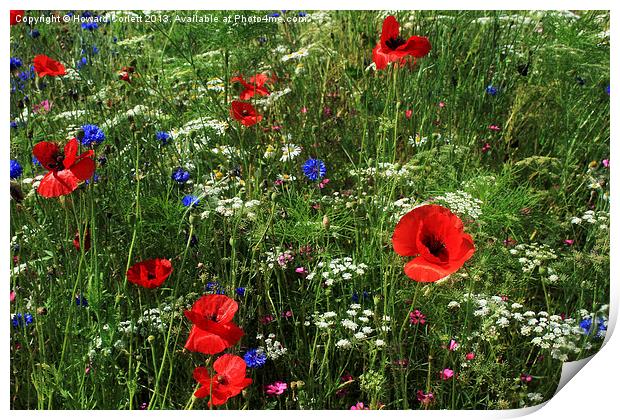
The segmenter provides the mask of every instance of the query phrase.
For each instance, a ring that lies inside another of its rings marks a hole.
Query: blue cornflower
[[[274,13],[268,14],[268,18],[269,17],[275,18],[280,17],[280,13],[276,12]]]
[[[235,292],[237,295],[242,297],[246,295],[245,294],[246,289],[243,287],[239,287],[235,289]]]
[[[115,35],[113,38],[113,43],[117,43],[118,41],[118,39]]]
[[[302,11],[303,12],[299,12],[298,15],[299,17],[303,17],[307,16],[307,13]]]
[[[29,32],[29,34],[31,37],[36,39],[37,38],[40,36],[40,31],[38,29],[34,28]]]
[[[302,169],[305,175],[309,180],[314,181],[321,179],[325,176],[326,172],[326,168],[325,164],[322,160],[318,159],[310,158],[302,165]]]
[[[249,349],[244,355],[243,358],[246,364],[250,368],[257,368],[261,367],[265,364],[267,360],[267,356],[264,351],[260,348]]]
[[[605,337],[607,329],[607,321],[603,318],[599,318],[598,321],[598,328],[597,332],[596,337],[601,338]]]
[[[25,71],[23,71],[18,74],[19,79],[24,82],[29,80],[30,79],[34,79],[36,74],[35,70],[33,65],[31,65],[29,69]]]
[[[19,162],[16,160],[11,159],[10,162],[10,177],[11,179],[15,179],[19,178],[22,174],[23,173],[23,169]]]
[[[89,63],[86,57],[81,57],[81,59],[76,63],[76,67],[79,69],[80,69]]]
[[[104,141],[106,137],[103,131],[96,125],[88,124],[81,127],[81,137],[79,134],[77,138],[80,138],[82,145],[89,147],[93,147],[99,144]]]
[[[89,11],[84,11],[83,13],[82,11],[81,17],[88,19],[88,18],[93,17],[93,13]]]
[[[607,85],[605,89],[605,91],[609,96],[610,94],[610,85]]]
[[[590,318],[586,318],[581,321],[579,325],[582,329],[584,334],[588,335],[591,333],[592,329],[592,319]]]
[[[193,195],[185,195],[182,200],[182,204],[186,207],[197,207],[200,203],[200,201],[197,196]]]
[[[98,23],[89,21],[90,22],[83,22],[81,25],[82,29],[90,31],[93,31],[97,29],[98,27]]]
[[[179,184],[183,184],[188,181],[190,177],[190,173],[182,168],[178,167],[173,171],[172,175],[172,179],[178,183]]]
[[[15,129],[19,128],[18,127],[18,125],[16,121],[10,121],[10,128]]]
[[[492,96],[493,96],[497,95],[498,91],[499,90],[495,87],[491,85],[488,85],[486,88],[486,93]]]
[[[41,165],[39,160],[34,156],[33,155],[31,161],[34,166],[36,166]]]
[[[98,183],[100,178],[98,174],[94,173],[92,178],[92,183],[94,184]],[[85,184],[88,185],[89,185],[91,181],[90,179],[86,179],[88,180],[85,180]]]
[[[95,55],[99,53],[99,48],[95,46],[93,46],[92,49],[92,54]]]
[[[160,141],[162,145],[167,145],[169,142],[171,138],[171,136],[169,133],[162,131],[160,131],[156,133],[156,139]]]
[[[17,327],[21,327],[26,326],[34,322],[33,317],[31,314],[27,313],[22,315],[21,313],[18,313],[13,315],[12,320],[12,325],[17,328]]]
[[[76,295],[75,301],[77,306],[86,307],[88,307],[88,302],[86,298],[82,296],[78,295],[77,297]]]
[[[15,70],[20,67],[22,66],[22,62],[20,58],[15,57],[11,57],[10,60],[10,70]]]

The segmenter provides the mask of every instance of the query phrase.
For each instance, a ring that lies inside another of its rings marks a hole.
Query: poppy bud
[[[153,335],[149,335],[147,339],[148,342],[151,343],[155,340],[155,337]]]
[[[324,215],[323,217],[322,224],[324,228],[324,229],[329,230],[330,224],[330,223],[329,219],[327,215]]]
[[[229,244],[234,247],[235,242],[234,237],[231,237],[229,240]]]

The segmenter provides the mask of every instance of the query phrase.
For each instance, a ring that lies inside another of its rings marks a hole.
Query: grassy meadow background
[[[240,303],[234,320],[246,334],[228,353],[243,356],[249,348],[262,348],[269,358],[264,366],[247,370],[254,383],[219,409],[347,409],[361,402],[372,409],[506,409],[535,405],[553,396],[563,363],[596,353],[605,332],[609,297],[609,12],[394,11],[120,12],[91,11],[91,16],[107,16],[110,22],[84,28],[78,22],[11,26],[11,53],[22,65],[11,69],[11,158],[19,162],[24,172],[12,180],[11,233],[11,407],[17,409],[208,409],[207,400],[191,398],[197,384],[191,373],[208,358],[183,349],[191,324],[182,314],[203,293],[223,293]],[[406,260],[392,251],[391,237],[396,223],[407,210],[432,199],[460,215],[477,248],[473,257],[449,279],[429,284],[412,282],[402,271]],[[106,139],[95,147],[97,175],[68,196],[48,200],[35,193],[38,180],[46,171],[32,161],[32,146],[41,141],[67,142],[86,124],[98,125]],[[392,13],[400,22],[402,36],[428,36],[433,48],[414,65],[373,70],[371,52],[379,39],[383,19]],[[250,100],[264,120],[246,128],[229,116],[230,102],[239,96],[240,86],[230,78],[262,72],[275,76],[270,95]],[[134,262],[157,257],[171,259],[174,271],[160,288],[148,290],[127,282],[125,272]],[[39,79],[29,70],[34,55],[46,54],[67,66],[67,76]],[[224,15],[263,16],[274,13],[306,22],[223,24]],[[324,160],[327,171],[323,188],[305,178],[301,166],[309,157]],[[219,16],[219,23],[181,23],[174,16],[197,16]],[[288,385],[280,395],[268,395],[264,387],[278,380]],[[179,166],[190,173],[189,181],[179,185],[171,176]],[[83,241],[88,230],[92,248],[72,246],[76,235]],[[65,15],[68,11],[26,12],[26,16]],[[120,18],[135,15],[150,23],[121,23]],[[182,204],[188,194],[201,200],[194,208]],[[123,68],[133,67],[129,82],[118,78]],[[158,132],[171,135],[167,145],[158,140]]]

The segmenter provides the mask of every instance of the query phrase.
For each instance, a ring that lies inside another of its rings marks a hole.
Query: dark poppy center
[[[150,281],[154,280],[156,279],[156,275],[153,273],[149,272],[147,275],[147,279]]]
[[[432,255],[436,257],[441,259],[445,259],[446,255],[446,247],[444,243],[438,238],[434,236],[430,235],[426,237],[422,242],[427,248]]]
[[[228,384],[229,382],[228,378],[224,375],[217,375],[216,379],[217,383],[224,385]]]
[[[243,116],[247,116],[249,115],[249,111],[245,109],[244,108],[241,112],[241,113]]]
[[[391,38],[385,41],[386,46],[391,49],[393,50],[406,43],[405,39],[401,37],[396,37],[398,38]]]
[[[64,168],[63,162],[65,158],[65,156],[61,154],[57,154],[53,159],[54,161],[49,164],[49,167],[53,169],[54,170],[63,170]]]

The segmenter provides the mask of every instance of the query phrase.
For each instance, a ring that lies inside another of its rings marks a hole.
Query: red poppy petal
[[[396,253],[402,256],[414,256],[419,254],[420,252],[417,242],[418,237],[422,220],[414,209],[403,216],[395,227],[392,239],[393,246]]]
[[[211,386],[210,385],[206,385],[199,388],[195,391],[194,396],[197,398],[205,398],[210,395],[211,390]]]
[[[193,352],[199,352],[205,354],[211,354],[211,355],[219,353],[229,347],[229,343],[219,336],[203,330],[194,325],[190,331],[189,337],[185,345],[186,349]]]
[[[72,166],[76,159],[77,154],[79,146],[77,139],[73,138],[64,146],[64,157],[63,164],[66,169]]]
[[[246,364],[243,358],[235,355],[229,354],[225,354],[219,358],[214,362],[213,367],[218,373],[225,375],[229,377],[232,383],[236,383],[244,378],[246,373]]]
[[[454,268],[450,266],[441,266],[434,264],[428,262],[424,257],[420,256],[413,259],[406,264],[404,270],[406,275],[413,280],[420,282],[434,282],[455,272],[459,267]]]
[[[211,394],[211,399],[209,403],[210,405],[217,406],[225,404],[232,395],[229,391],[228,387],[226,387],[219,385],[213,387]]]
[[[426,56],[431,50],[431,44],[426,37],[415,36],[411,36],[404,45],[397,48],[398,51],[405,51],[409,55],[419,58]]]
[[[387,66],[388,62],[387,56],[381,52],[381,45],[379,42],[373,50],[372,55],[373,62],[374,62],[377,69],[380,70],[384,69]]]
[[[51,171],[47,174],[44,177],[40,182],[37,192],[44,197],[51,198],[69,194],[77,188],[78,184],[78,180],[70,171],[64,170],[62,171]]]
[[[43,141],[36,144],[33,148],[33,154],[41,164],[45,168],[49,170],[54,168],[49,165],[54,165],[57,163],[55,158],[59,153],[59,148],[57,144],[50,142]]]
[[[207,384],[210,382],[211,378],[208,369],[204,367],[196,367],[194,370],[193,374],[193,378],[198,382],[202,384]]]
[[[254,95],[255,92],[253,88],[248,88],[244,90],[241,93],[239,98],[242,100],[247,100],[251,99]]]
[[[400,29],[397,21],[394,16],[387,16],[384,21],[382,28],[381,41],[381,45],[384,49],[388,47],[384,43],[389,39],[398,38]]]
[[[73,173],[74,176],[81,181],[84,181],[91,178],[95,171],[96,166],[95,161],[90,158],[85,158],[72,165],[68,170]]]

